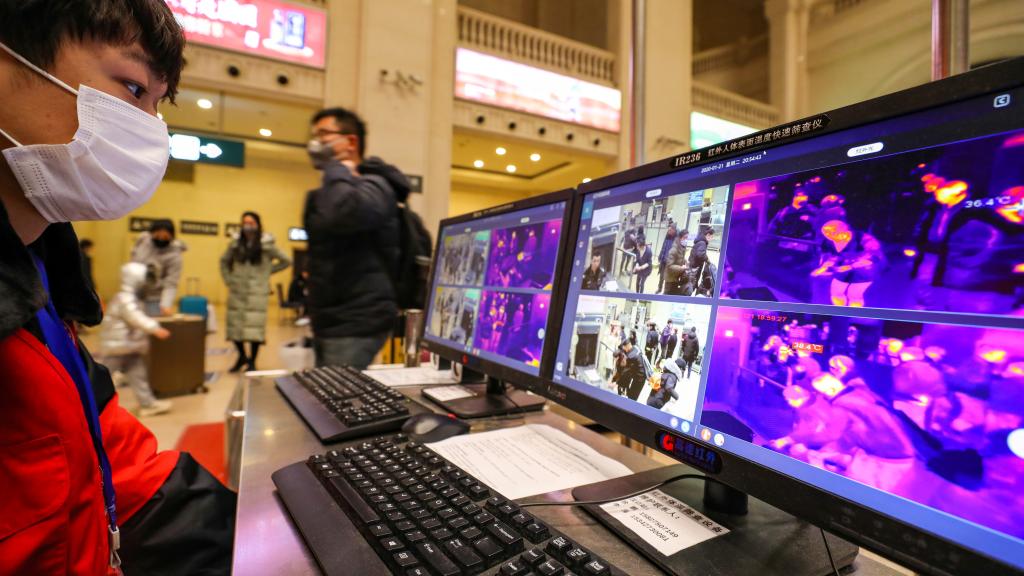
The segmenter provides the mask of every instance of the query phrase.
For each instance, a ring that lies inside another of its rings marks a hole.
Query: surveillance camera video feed
[[[754,151],[757,135],[745,137],[749,152],[654,176],[586,190],[580,198],[567,293],[552,377],[555,383],[838,496],[882,512],[1016,568],[1024,570],[1024,108],[1024,89],[1009,95],[988,95]],[[763,132],[774,143],[788,128]]]
[[[538,376],[546,330],[566,202],[558,202],[448,225],[442,230],[439,254],[436,258],[432,294],[424,338]]]

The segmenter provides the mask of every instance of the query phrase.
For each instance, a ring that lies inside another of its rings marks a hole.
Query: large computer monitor
[[[588,416],[706,472],[711,477],[912,568],[932,574],[1003,574],[1024,571],[1024,58],[791,123],[591,182],[580,189],[571,223],[572,249],[565,271],[566,295],[556,306],[562,319],[550,380],[537,390]],[[736,539],[725,556],[743,557],[739,525],[722,519]],[[692,567],[706,560],[713,539],[693,547]]]
[[[504,391],[503,383],[524,386],[540,378],[541,363],[547,335],[552,296],[565,244],[564,223],[571,207],[572,190],[565,190],[441,221],[431,275],[431,282],[422,338],[425,347],[438,355],[488,379],[490,394],[468,387],[473,396],[448,400],[453,394],[438,395],[427,390],[427,396],[463,418],[540,408],[544,399],[529,395]]]

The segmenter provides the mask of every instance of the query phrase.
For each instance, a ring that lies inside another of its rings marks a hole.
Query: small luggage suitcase
[[[179,304],[179,311],[183,314],[189,314],[201,316],[205,321],[208,313],[208,299],[199,294],[199,287],[200,283],[199,278],[191,277],[186,280],[186,295],[181,297]]]

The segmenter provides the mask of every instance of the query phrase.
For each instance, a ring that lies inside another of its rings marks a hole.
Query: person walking
[[[636,293],[643,293],[646,281],[652,272],[652,252],[650,248],[646,243],[646,240],[641,238],[637,241],[636,262],[634,270],[636,274]]]
[[[665,283],[663,293],[667,295],[683,295],[688,280],[687,273],[687,261],[688,231],[684,229],[679,232],[673,245],[666,255],[665,270]]]
[[[683,344],[682,353],[682,359],[684,360],[686,368],[686,378],[689,379],[694,364],[699,354],[700,346],[695,327],[691,327],[689,332],[686,336],[686,339]]]
[[[677,233],[677,228],[674,222],[670,221],[667,230],[666,235],[662,243],[658,258],[659,268],[658,267],[659,278],[658,287],[656,293],[663,294],[668,257],[668,254],[674,243]]]
[[[232,240],[220,261],[222,276],[229,289],[227,305],[227,339],[233,342],[238,352],[238,359],[229,372],[238,372],[244,367],[248,370],[254,370],[260,345],[265,341],[266,320],[269,296],[269,279],[271,275],[286,269],[291,265],[291,260],[276,246],[273,236],[263,232],[260,216],[256,213],[250,211],[243,213],[240,235]],[[249,342],[249,353],[245,349],[245,342]]]

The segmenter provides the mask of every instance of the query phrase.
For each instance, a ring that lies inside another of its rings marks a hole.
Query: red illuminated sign
[[[182,27],[189,42],[206,45],[287,62],[322,68],[325,64],[326,36],[326,11],[275,0],[165,0]]]

